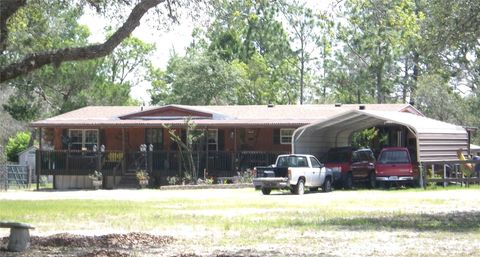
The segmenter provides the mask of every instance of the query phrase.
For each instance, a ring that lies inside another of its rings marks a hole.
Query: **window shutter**
[[[218,151],[222,151],[224,150],[225,140],[225,135],[224,130],[218,130]]]
[[[99,138],[98,140],[99,144],[98,146],[100,147],[102,145],[106,146],[106,136],[105,129],[100,129],[99,132]],[[99,147],[98,149],[100,149]]]
[[[280,144],[280,129],[273,129],[273,144]]]
[[[67,150],[68,148],[69,141],[70,141],[68,133],[68,129],[63,129],[62,132],[61,140],[62,144],[62,148],[63,150]]]

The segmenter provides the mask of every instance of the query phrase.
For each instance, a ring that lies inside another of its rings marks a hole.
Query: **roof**
[[[460,126],[409,113],[385,111],[376,111],[368,110],[362,111],[356,110],[352,110],[330,117],[329,119],[313,123],[299,128],[294,132],[292,148],[294,153],[312,152],[312,151],[320,153],[327,150],[331,147],[345,146],[349,145],[350,136],[353,132],[374,126],[391,124],[404,126],[415,134],[417,141],[417,153],[420,161],[457,160],[456,151],[460,148],[466,148],[468,140],[466,130]]]
[[[19,156],[25,153],[26,152],[30,151],[34,149],[36,150],[39,149],[35,146],[31,146],[22,151],[16,154]]]
[[[360,105],[354,104],[346,104],[339,106],[332,104],[322,105],[276,105],[272,107],[265,105],[240,105],[218,106],[200,106],[172,105],[152,107],[124,106],[93,106],[81,108],[73,111],[50,118],[34,122],[30,126],[37,127],[56,127],[60,126],[79,127],[106,127],[110,126],[121,127],[133,127],[160,126],[164,124],[182,126],[184,122],[185,115],[181,116],[162,115],[168,111],[188,112],[200,115],[194,122],[200,126],[221,126],[232,127],[241,125],[256,126],[287,126],[296,127],[323,120],[346,111],[358,109]],[[399,112],[410,112],[422,115],[419,111],[409,104],[364,104],[365,110],[385,110]]]

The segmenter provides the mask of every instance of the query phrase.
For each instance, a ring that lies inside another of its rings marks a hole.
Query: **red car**
[[[398,147],[390,147],[382,149],[378,157],[377,161],[375,165],[375,173],[377,181],[383,183],[413,183],[415,179],[418,175],[418,171],[416,166],[412,162],[408,148]]]

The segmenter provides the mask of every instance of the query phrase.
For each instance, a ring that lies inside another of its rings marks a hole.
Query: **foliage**
[[[27,149],[30,139],[31,136],[29,132],[17,132],[15,136],[8,139],[8,141],[5,147],[5,151],[7,156],[7,160],[13,162],[18,162],[18,154],[26,149]]]
[[[180,183],[181,179],[179,177],[175,176],[170,176],[166,177],[166,178],[168,185],[178,185]]]
[[[246,170],[242,172],[242,171],[237,172],[238,180],[237,182],[240,183],[248,184],[253,183],[253,177],[254,179],[253,171],[251,170]]]
[[[356,132],[352,134],[352,140],[351,145],[358,148],[363,147],[372,148],[372,140],[378,136],[379,132],[377,128],[373,127],[372,128],[368,128],[361,131]]]
[[[144,170],[139,170],[134,174],[136,175],[136,179],[139,181],[149,180],[150,177],[149,176],[148,172]]]
[[[196,183],[198,176],[198,168],[193,159],[194,150],[198,150],[198,144],[197,143],[204,135],[203,131],[197,129],[195,124],[190,117],[184,120],[184,124],[186,131],[186,137],[183,141],[181,134],[179,134],[177,130],[173,129],[169,126],[163,125],[168,131],[171,140],[177,145],[182,162],[182,166],[184,169],[182,179],[184,183]],[[196,145],[197,149],[193,149]]]
[[[103,176],[102,172],[100,172],[96,170],[93,173],[88,175],[89,179],[93,180],[94,181],[101,181],[103,180]]]

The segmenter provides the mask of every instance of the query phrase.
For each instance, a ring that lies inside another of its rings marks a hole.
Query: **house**
[[[55,188],[85,188],[91,186],[87,176],[95,170],[101,170],[104,175],[104,186],[113,188],[123,184],[132,179],[136,170],[145,169],[155,178],[157,184],[166,184],[166,177],[181,174],[183,162],[175,142],[170,139],[166,126],[174,130],[185,140],[187,132],[185,128],[185,119],[190,118],[196,125],[198,130],[204,131],[204,136],[195,146],[195,162],[202,176],[227,177],[235,175],[239,171],[259,165],[272,164],[278,154],[292,152],[292,135],[295,129],[316,122],[320,122],[347,111],[357,109],[412,113],[418,115],[423,115],[412,106],[407,104],[367,104],[363,105],[345,104],[327,105],[254,105],[232,106],[199,106],[171,105],[155,107],[115,106],[93,106],[83,108],[50,118],[34,122],[30,125],[40,130],[41,143],[37,161],[37,171],[42,175],[55,175]]]

